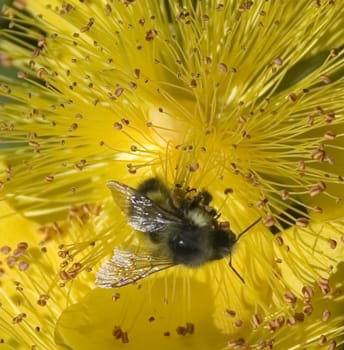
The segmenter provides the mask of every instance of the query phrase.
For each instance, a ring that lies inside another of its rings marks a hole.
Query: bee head
[[[216,260],[221,259],[227,256],[231,253],[232,248],[236,241],[236,237],[230,230],[216,229],[214,230],[213,231],[212,238],[213,254],[211,258],[211,260]]]

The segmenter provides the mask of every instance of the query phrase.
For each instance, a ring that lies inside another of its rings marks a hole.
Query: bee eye
[[[181,239],[176,242],[176,246],[178,246],[180,248],[185,248],[186,245],[184,240]]]
[[[193,249],[192,245],[189,243],[184,239],[180,237],[175,237],[171,242],[173,246],[176,251],[184,251],[188,250]]]

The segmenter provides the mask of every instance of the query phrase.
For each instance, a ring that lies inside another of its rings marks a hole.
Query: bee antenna
[[[247,232],[258,223],[261,219],[261,217],[260,217],[256,220],[245,229],[237,236],[236,241],[237,241]]]
[[[243,278],[235,268],[233,267],[232,262],[232,255],[230,255],[229,258],[229,266],[232,270],[237,276],[241,281],[244,285],[245,284],[245,280]]]
[[[241,237],[261,220],[261,217],[260,217],[251,224],[243,231],[237,236],[236,241],[237,242]],[[245,284],[245,280],[243,278],[235,268],[233,267],[232,262],[232,256],[230,253],[229,260],[229,266],[232,270],[242,282],[244,284]]]

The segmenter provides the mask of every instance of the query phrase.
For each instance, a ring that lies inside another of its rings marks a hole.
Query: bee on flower
[[[0,345],[7,349],[92,349],[141,348],[162,349],[298,349],[339,349],[344,342],[343,289],[344,212],[342,200],[344,191],[342,158],[344,151],[344,57],[342,31],[344,23],[344,9],[338,1],[256,1],[132,0],[104,1],[17,0],[2,6],[0,27],[0,187],[1,209],[0,232]]]

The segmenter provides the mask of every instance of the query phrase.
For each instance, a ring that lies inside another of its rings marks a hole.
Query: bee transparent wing
[[[180,223],[181,221],[178,217],[166,211],[157,205],[151,200],[145,196],[139,193],[134,189],[122,183],[114,181],[109,181],[107,185],[111,191],[114,199],[121,209],[123,213],[127,216],[129,225],[135,230],[143,232],[148,232],[163,231],[166,227],[172,223]]]
[[[137,253],[130,251],[126,251],[115,249],[113,255],[110,261],[103,263],[96,275],[96,284],[102,288],[115,288],[131,284],[156,272],[166,269],[175,265],[175,264],[163,257],[156,257],[151,255],[151,252],[141,251]]]

